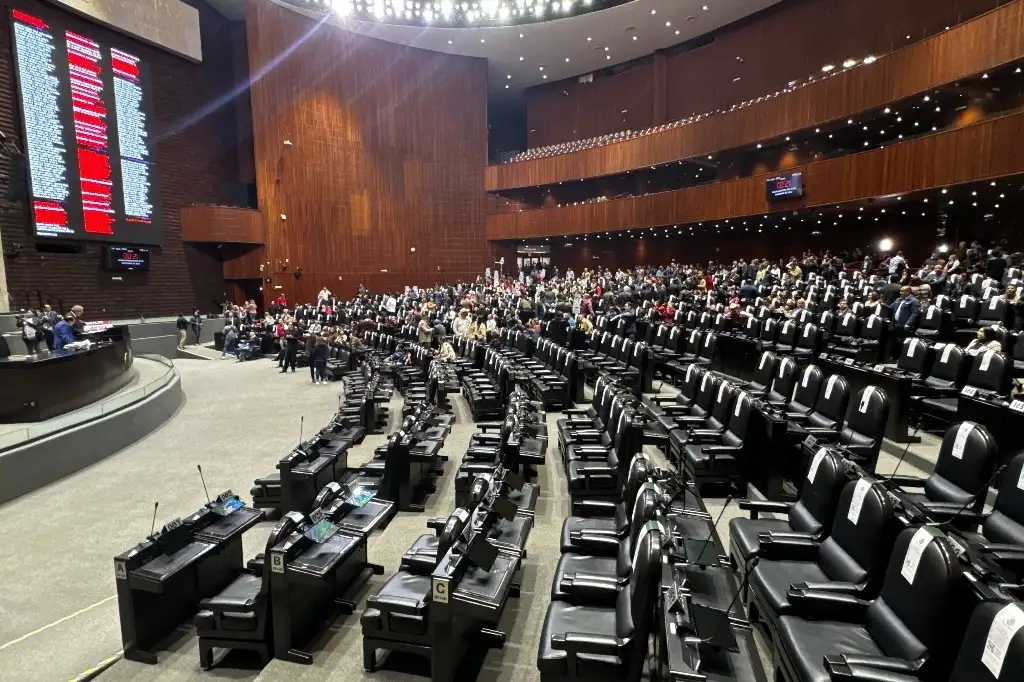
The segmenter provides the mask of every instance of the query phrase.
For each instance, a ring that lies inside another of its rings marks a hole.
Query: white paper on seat
[[[947,344],[944,348],[941,358],[941,362],[944,363],[948,362],[950,354],[955,346],[952,344]]]
[[[706,373],[701,383],[701,389],[699,390],[703,391],[706,387],[707,382],[711,379],[711,375],[710,373]]]
[[[915,352],[917,343],[917,339],[912,339],[910,343],[907,348],[907,357],[910,358],[914,357]]]
[[[856,484],[847,517],[849,521],[855,525],[858,523],[859,517],[863,506],[864,500],[871,487],[871,483],[867,479],[861,478]]]
[[[913,585],[919,565],[925,549],[931,541],[933,532],[927,527],[921,527],[914,534],[908,547],[901,571],[903,578],[907,580],[909,584]]]
[[[807,473],[807,478],[808,482],[813,483],[815,479],[817,471],[822,461],[827,453],[827,448],[821,447],[817,452],[813,458]]]
[[[759,369],[763,369],[764,366],[768,358],[767,354],[765,353],[761,356],[758,367]]]
[[[802,381],[802,387],[806,388],[808,385],[810,377],[812,373],[812,366],[808,366],[808,368],[804,370]]]
[[[870,316],[867,320],[867,328],[873,328],[873,327],[875,320],[874,316]]]
[[[638,534],[637,540],[632,559],[632,566],[636,566],[640,549],[647,534],[654,530],[661,532],[664,538],[667,534],[665,526],[660,521],[654,520],[648,522],[643,526]]]
[[[935,311],[935,307],[933,306],[929,306],[926,313],[926,319],[931,319],[934,317]]]
[[[995,351],[989,350],[982,357],[979,369],[982,371],[987,371],[990,365],[991,360],[995,353]]]
[[[990,299],[989,308],[990,310],[996,308],[1000,299],[998,297],[994,296]]]
[[[981,661],[994,677],[998,679],[1010,645],[1017,633],[1024,625],[1024,610],[1017,603],[1011,603],[1003,607],[995,616],[989,630],[982,656]]]
[[[723,402],[723,396],[725,391],[728,387],[728,382],[723,382],[720,387],[717,397],[717,402]]]
[[[860,413],[866,413],[867,410],[870,403],[871,398],[876,390],[875,386],[868,386],[864,392],[858,408]]]
[[[746,400],[747,396],[745,393],[741,393],[737,398],[735,403],[734,416],[739,416],[744,400]]]
[[[832,391],[838,379],[838,375],[834,375],[830,377],[826,385],[825,399],[829,399]]]
[[[1017,484],[1018,489],[1023,490],[1024,490],[1024,467],[1022,467],[1021,473],[1019,478]]]
[[[963,455],[968,437],[974,427],[973,423],[969,422],[963,422],[959,427],[954,442],[952,452],[952,456],[957,459],[963,459]]]
[[[810,335],[811,329],[810,325],[806,325],[803,332],[803,336],[806,337]]]

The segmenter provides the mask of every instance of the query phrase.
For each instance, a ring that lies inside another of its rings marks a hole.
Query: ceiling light
[[[568,57],[566,57],[565,60],[567,63],[570,62],[570,58]]]
[[[505,89],[509,89],[510,87],[507,83],[505,86]]]
[[[592,41],[592,37],[590,37],[588,36],[586,40],[589,42]]]
[[[926,95],[923,99],[924,102],[929,102],[930,100],[930,96]]]
[[[611,59],[610,55],[607,55],[606,58],[606,60],[610,60]]]
[[[816,128],[815,131],[815,133],[820,133],[820,128]]]
[[[890,113],[890,108],[888,107],[887,106],[884,110],[885,115]]]
[[[669,22],[666,22],[666,26],[669,27],[671,27],[671,21],[667,21]]]
[[[982,77],[982,79],[986,79],[988,78],[988,74],[986,73],[984,73]]]
[[[848,119],[847,123],[850,125],[852,125],[854,123],[853,119]]]
[[[826,73],[830,72],[830,71],[834,70],[835,66],[831,64],[827,64],[822,67],[822,71]]]
[[[524,61],[525,57],[524,56],[520,56],[519,60],[522,61]]]
[[[851,68],[857,64],[857,61],[853,59],[847,59],[843,61],[842,66],[845,68]]]
[[[657,11],[656,9],[652,9],[651,12],[652,15],[654,15],[658,12]]]
[[[542,77],[543,79],[547,79],[547,75],[545,73]]]
[[[762,147],[762,146],[759,142],[757,145],[758,150],[759,149],[763,148]]]
[[[483,38],[481,38],[480,41],[481,43],[485,43],[485,39]]]
[[[942,189],[941,192],[943,194],[945,194],[949,191],[946,189]]]
[[[703,11],[707,11],[709,10],[709,6],[707,5],[703,5],[702,8]]]
[[[877,59],[876,57],[872,55],[868,55],[868,56],[864,58],[863,63],[865,64],[869,64],[874,63]]]
[[[638,40],[638,37],[635,35],[633,35],[632,38],[634,41]]]
[[[451,45],[453,44],[453,41],[452,40],[448,40],[448,44]]]
[[[675,35],[680,35],[680,30],[676,30],[675,33]],[[1018,69],[1018,74],[1020,71],[1020,69]]]

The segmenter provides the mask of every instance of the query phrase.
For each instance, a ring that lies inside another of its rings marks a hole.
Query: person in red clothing
[[[282,309],[287,308],[288,303],[285,295],[282,293],[277,297],[276,302]]]

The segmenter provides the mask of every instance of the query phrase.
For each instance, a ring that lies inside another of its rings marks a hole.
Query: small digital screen
[[[354,489],[349,500],[350,504],[357,508],[360,508],[364,506],[375,497],[375,491],[371,489],[367,489],[359,487]]]
[[[148,270],[150,266],[150,250],[146,248],[139,248],[110,246],[105,248],[104,261],[104,268],[111,270],[125,271],[140,270]]]
[[[243,507],[244,503],[238,498],[232,498],[214,507],[214,512],[219,515],[224,516],[230,515],[233,512]]]
[[[779,176],[767,178],[767,197],[768,201],[775,201],[785,199],[803,197],[802,173],[797,172]]]
[[[304,534],[307,538],[318,544],[322,544],[332,537],[340,529],[336,525],[332,523],[327,519],[321,519],[308,529]]]

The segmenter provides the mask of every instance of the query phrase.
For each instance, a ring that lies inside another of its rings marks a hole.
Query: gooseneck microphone
[[[154,505],[154,510],[152,519],[150,537],[154,534],[155,530],[155,526],[156,518],[159,502],[157,500]]]
[[[201,466],[197,464],[197,468],[201,479],[201,481],[208,504],[211,504],[210,495],[209,497],[208,491],[203,474]]]

